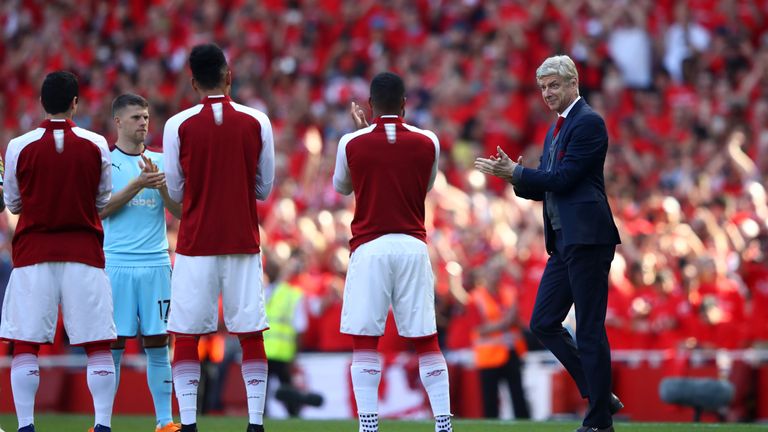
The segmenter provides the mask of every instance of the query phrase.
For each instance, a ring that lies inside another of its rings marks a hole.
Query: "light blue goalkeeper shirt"
[[[120,209],[102,221],[105,235],[104,246],[106,266],[155,266],[170,265],[166,228],[165,211],[162,198],[158,190],[145,188]],[[139,176],[141,172],[140,155],[130,155],[117,148],[111,151],[113,194],[126,187],[131,180]],[[162,172],[162,154],[145,150],[144,155],[153,161]]]

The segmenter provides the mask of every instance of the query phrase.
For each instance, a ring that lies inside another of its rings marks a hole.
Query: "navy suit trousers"
[[[611,390],[611,363],[610,350],[605,328],[605,321],[608,293],[608,276],[616,245],[564,245],[562,233],[558,229],[555,233],[555,249],[549,259],[540,283],[530,325],[532,331],[544,345],[556,356],[576,382],[582,396],[589,399],[589,409],[583,423],[584,426],[605,428],[613,424],[609,410]],[[575,304],[576,320],[576,342],[562,324],[572,304]]]

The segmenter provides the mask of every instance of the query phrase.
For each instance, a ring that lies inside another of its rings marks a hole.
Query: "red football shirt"
[[[98,211],[106,205],[111,195],[111,165],[109,148],[104,137],[76,126],[71,120],[45,120],[38,128],[9,142],[6,152],[6,169],[4,181],[4,194],[8,209],[19,217],[12,243],[12,257],[15,268],[46,262],[77,262],[100,268],[104,268],[103,231]]]
[[[352,233],[350,248],[353,252],[360,245],[387,234],[397,233],[410,235],[426,243],[425,214],[425,197],[435,181],[439,156],[439,140],[433,132],[417,128],[405,123],[397,116],[381,116],[370,126],[342,136],[339,144],[333,181],[335,189],[340,193],[347,195],[353,192],[356,200],[355,212],[351,227]]]
[[[201,103],[170,118],[165,125],[163,137],[165,171],[170,197],[183,204],[182,217],[178,235],[177,252],[189,256],[204,256],[234,254],[254,254],[260,252],[259,222],[256,205],[256,200],[265,200],[271,191],[274,177],[274,147],[271,123],[265,114],[255,109],[235,103],[227,96],[208,96]]]

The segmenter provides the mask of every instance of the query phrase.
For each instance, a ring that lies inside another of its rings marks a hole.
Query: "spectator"
[[[700,52],[707,48],[709,44],[711,36],[709,31],[696,21],[692,14],[687,2],[678,0],[675,4],[674,9],[674,23],[667,29],[664,40],[665,46],[664,65],[674,80],[679,82],[684,80],[684,61],[694,58]]]
[[[476,366],[480,371],[483,400],[483,413],[485,418],[499,418],[499,385],[502,381],[507,383],[513,406],[515,419],[529,419],[530,414],[522,380],[522,358],[526,351],[526,346],[521,329],[525,325],[519,320],[516,289],[501,281],[501,263],[496,262],[475,271],[475,284],[471,291],[470,312],[474,326],[473,339]]]

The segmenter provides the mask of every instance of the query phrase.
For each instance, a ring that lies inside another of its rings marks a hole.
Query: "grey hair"
[[[547,58],[536,71],[536,78],[537,80],[547,76],[556,75],[565,79],[566,80],[574,79],[578,80],[578,72],[575,64],[569,56],[565,55],[560,55]]]

